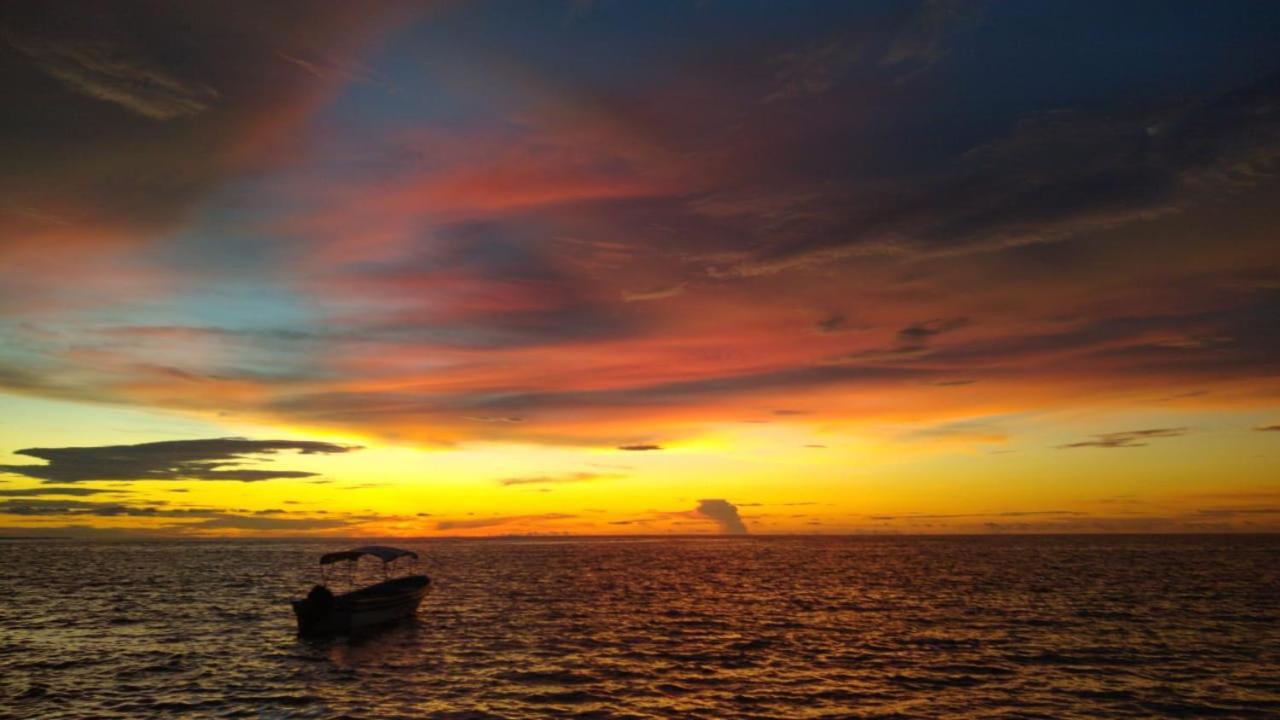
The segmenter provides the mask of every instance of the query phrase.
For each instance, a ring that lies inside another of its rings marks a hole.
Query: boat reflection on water
[[[411,551],[383,546],[365,546],[346,551],[327,553],[321,557],[322,582],[311,589],[306,598],[291,602],[297,619],[299,635],[320,636],[355,633],[387,625],[413,616],[431,586],[427,575],[415,574],[393,577],[398,560],[411,559],[416,570],[417,554]],[[354,567],[362,557],[372,557],[382,561],[383,581],[336,595],[329,587],[328,568],[335,563],[348,563],[349,586],[354,586]]]

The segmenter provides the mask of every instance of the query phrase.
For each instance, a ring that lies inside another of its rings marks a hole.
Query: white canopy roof
[[[356,548],[351,550],[328,553],[322,556],[319,562],[323,565],[343,561],[352,561],[366,555],[377,557],[385,563],[404,557],[419,558],[416,552],[392,547],[371,545]]]

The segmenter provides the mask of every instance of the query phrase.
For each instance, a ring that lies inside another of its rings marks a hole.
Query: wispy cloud
[[[896,341],[892,346],[862,350],[829,359],[827,363],[840,364],[874,363],[908,359],[926,355],[930,353],[929,343],[937,336],[963,329],[972,323],[968,317],[935,318],[913,323],[900,329],[896,335]]]
[[[498,484],[504,486],[559,484],[567,484],[589,482],[601,480],[616,479],[624,476],[617,474],[610,474],[586,472],[578,472],[558,475],[528,476],[505,478],[498,480]]]
[[[261,510],[256,512],[205,507],[170,507],[163,503],[139,504],[31,498],[0,500],[0,514],[33,518],[130,518],[154,521],[144,527],[150,531],[175,534],[199,533],[207,530],[232,529],[267,531],[287,530],[310,531],[352,527],[360,522],[381,517],[361,518],[343,515],[322,517],[314,514],[291,513],[278,509]]]
[[[624,301],[631,302],[651,301],[672,298],[682,294],[686,287],[687,283],[679,283],[679,284],[657,287],[644,290],[634,291],[623,291],[622,296]]]
[[[1189,429],[1182,427],[1175,428],[1161,428],[1126,431],[1100,434],[1093,436],[1095,439],[1066,444],[1057,446],[1062,449],[1095,447],[1100,448],[1119,448],[1142,447],[1148,445],[1146,441],[1152,439],[1176,437],[1186,434]]]
[[[9,33],[7,37],[8,42],[35,63],[41,70],[73,91],[114,104],[151,119],[165,121],[197,114],[206,110],[219,99],[218,91],[206,84],[181,78],[164,68],[143,58],[140,53],[127,45],[106,40],[88,41],[58,40],[25,36]]]
[[[472,518],[444,519],[437,521],[435,525],[437,530],[465,530],[504,526],[515,524],[524,524],[573,519],[576,515],[564,513],[546,513],[542,514],[513,515]]]
[[[843,313],[833,312],[815,322],[813,328],[814,332],[820,335],[833,335],[868,329],[866,327],[852,321]]]
[[[0,490],[0,497],[29,497],[52,496],[87,496],[101,494],[111,494],[128,493],[130,490],[118,489],[86,488],[80,487],[59,487],[41,486],[36,488],[20,489],[6,489]]]

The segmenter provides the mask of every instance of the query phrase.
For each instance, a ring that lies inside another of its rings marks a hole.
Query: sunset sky
[[[574,533],[872,533],[1280,530],[1280,2],[639,2],[373,3],[301,2],[5,2],[0,23],[0,535],[147,536],[409,536]]]

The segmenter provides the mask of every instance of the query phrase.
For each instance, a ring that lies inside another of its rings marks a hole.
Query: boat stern
[[[336,630],[333,626],[334,610],[334,596],[328,589],[321,585],[316,585],[305,599],[292,601],[291,605],[297,619],[299,635],[314,635],[330,633]]]

